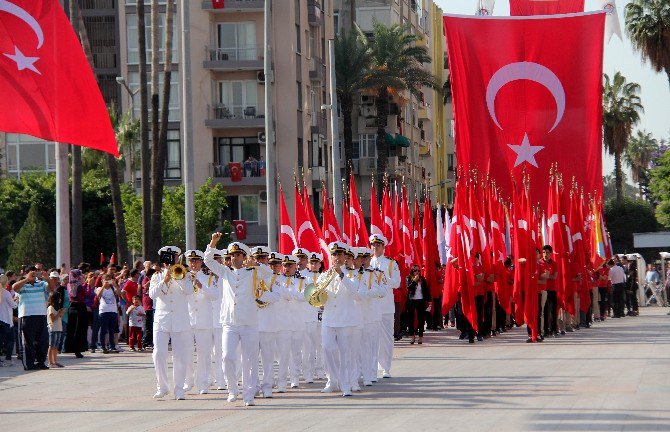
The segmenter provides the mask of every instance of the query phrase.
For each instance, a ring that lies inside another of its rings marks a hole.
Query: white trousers
[[[321,338],[322,330],[322,325],[321,321],[317,321],[317,334],[319,338],[316,347],[316,352],[315,373],[317,378],[322,378],[325,374],[324,357]]]
[[[302,358],[301,352],[304,335],[304,331],[282,331],[277,332],[277,343],[276,347],[277,351],[279,364],[277,378],[277,386],[279,390],[285,390],[287,381],[290,378],[291,385],[296,385],[299,383],[300,367]]]
[[[239,395],[237,383],[236,364],[239,360],[238,344],[241,348],[242,358],[242,369],[243,397],[245,401],[252,401],[257,390],[258,376],[259,338],[258,328],[254,326],[223,326],[222,337],[224,372],[229,394]]]
[[[152,356],[156,372],[157,384],[158,391],[168,391],[169,387],[169,382],[167,373],[168,351],[168,344],[171,339],[172,346],[173,368],[173,392],[175,396],[180,396],[184,394],[183,387],[185,383],[187,364],[191,359],[192,353],[192,343],[193,337],[191,331],[179,332],[165,332],[154,330],[153,336],[154,346]]]
[[[211,369],[210,379],[210,383],[216,382],[217,387],[224,387],[225,383],[222,354],[222,328],[214,328],[212,331],[212,346],[213,348],[212,353],[213,365]]]
[[[353,331],[354,327],[332,327],[322,326],[322,344],[324,353],[326,372],[330,386],[339,387],[343,392],[350,390],[350,371],[353,362],[352,355]]]
[[[363,340],[363,329],[362,325],[357,327],[353,327],[351,345],[351,356],[352,362],[349,371],[349,382],[352,387],[359,384],[359,379],[362,373]]]
[[[211,366],[213,329],[197,329],[194,330],[196,346],[197,360],[197,364],[195,374],[195,385],[198,391],[208,390],[209,386],[209,379],[212,368]]]
[[[381,369],[385,371],[390,372],[393,354],[394,340],[393,330],[394,322],[394,313],[384,313],[382,316],[379,346],[378,362]]]
[[[380,322],[373,322],[371,323],[367,323],[363,329],[362,346],[362,369],[364,381],[373,381],[377,376],[377,369],[381,326]]]
[[[275,358],[277,332],[259,332],[259,339],[260,355],[262,366],[263,377],[261,381],[261,391],[264,393],[271,393],[274,382],[274,356]]]
[[[318,321],[305,323],[305,332],[303,340],[302,353],[302,369],[304,381],[313,382],[317,364],[317,347],[320,347],[320,337]]]

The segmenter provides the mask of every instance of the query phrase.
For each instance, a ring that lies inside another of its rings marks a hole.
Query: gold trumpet
[[[169,269],[171,278],[176,280],[180,280],[184,279],[187,273],[187,271],[186,267],[182,264],[183,256],[182,256],[179,263],[173,264]]]
[[[263,308],[268,307],[269,303],[259,300],[265,292],[270,291],[272,290],[267,287],[267,286],[264,280],[261,280],[259,284],[258,285],[257,289],[254,290],[255,298],[256,303],[258,308]]]

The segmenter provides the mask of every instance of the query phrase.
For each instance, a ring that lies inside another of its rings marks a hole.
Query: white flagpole
[[[70,265],[70,206],[68,152],[69,148],[68,144],[55,142],[55,148],[56,170],[56,261],[55,265],[58,269],[63,263],[69,271]],[[60,0],[61,7],[63,7],[63,0]]]
[[[341,176],[340,163],[341,159],[340,148],[338,144],[339,137],[337,111],[338,105],[336,90],[335,56],[334,51],[334,40],[328,40],[329,54],[330,90],[330,100],[331,140],[331,162],[333,177],[332,187],[333,189],[333,209],[335,217],[342,228],[342,201],[343,201],[341,185],[342,180]],[[341,229],[345,232],[345,227]]]
[[[185,189],[185,243],[186,249],[195,249],[196,240],[195,235],[194,183],[194,160],[192,140],[193,138],[193,126],[192,109],[190,35],[190,2],[186,0],[182,0],[181,5],[181,29],[182,33],[181,42],[181,66],[182,114],[183,171],[182,175]]]
[[[266,149],[265,153],[266,165],[266,173],[267,205],[266,203],[267,215],[267,219],[268,245],[271,250],[276,250],[278,245],[278,232],[277,228],[279,223],[277,216],[278,201],[277,196],[277,178],[276,149],[273,111],[272,106],[272,89],[273,77],[271,51],[272,10],[271,0],[266,0],[264,7],[264,34],[265,50],[264,54],[265,98],[265,135]]]

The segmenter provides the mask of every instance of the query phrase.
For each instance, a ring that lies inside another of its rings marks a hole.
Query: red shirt
[[[608,287],[609,279],[608,277],[609,273],[609,268],[605,267],[598,269],[596,273],[598,278],[597,282],[597,286],[600,288],[606,288]],[[604,279],[600,278],[604,277]]]
[[[543,265],[542,272],[546,271],[548,270],[550,275],[556,274],[557,270],[557,266],[556,262],[552,260],[548,261],[542,260]],[[556,291],[556,279],[546,279],[546,291]]]
[[[130,279],[128,279],[123,288],[123,290],[125,293],[126,301],[128,305],[132,304],[133,297],[138,294],[139,286],[138,284]]]
[[[547,290],[547,284],[538,282],[542,279],[542,274],[547,270],[551,271],[550,268],[544,260],[540,259],[537,263],[536,270],[536,279],[538,291],[542,291]],[[544,278],[544,282],[548,281]]]
[[[153,310],[153,301],[149,296],[149,291],[150,279],[145,277],[142,283],[142,304],[145,311]]]

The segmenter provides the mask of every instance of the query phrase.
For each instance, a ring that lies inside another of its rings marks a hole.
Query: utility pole
[[[333,207],[334,213],[339,225],[342,226],[342,181],[340,165],[341,160],[340,147],[338,144],[339,138],[337,110],[338,111],[336,88],[335,60],[334,47],[334,40],[328,40],[329,54],[330,93],[330,111],[331,133],[331,161],[333,176],[332,188],[333,192]]]
[[[190,31],[190,1],[186,0],[181,0],[181,28],[182,32],[181,45],[181,78],[182,100],[182,118],[183,166],[183,179],[185,191],[185,245],[186,249],[195,249],[196,244],[195,229],[194,186],[194,160],[192,140],[193,140],[193,131],[191,77]]]
[[[55,142],[56,172],[56,260],[55,267],[59,268],[64,263],[68,271],[71,265],[70,234],[70,207],[68,153],[69,144]],[[64,1],[60,0],[61,7],[63,7]]]
[[[266,165],[267,212],[268,245],[271,250],[276,250],[278,239],[278,234],[277,227],[279,222],[277,216],[277,209],[278,205],[277,194],[277,181],[276,148],[272,99],[272,83],[274,79],[271,54],[272,54],[271,45],[272,15],[271,0],[266,0],[264,7],[264,65],[265,87],[265,133],[266,149],[265,153]]]

